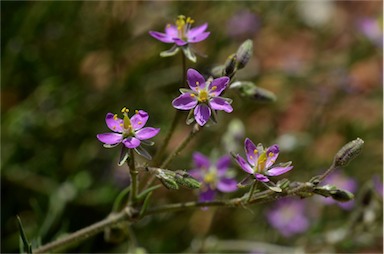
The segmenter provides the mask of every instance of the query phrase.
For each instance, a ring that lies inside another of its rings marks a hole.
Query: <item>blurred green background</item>
[[[241,119],[246,131],[239,141],[239,152],[243,154],[242,143],[245,136],[268,146],[276,142],[282,147],[281,161],[293,160],[294,170],[285,176],[293,180],[304,181],[326,169],[332,161],[334,155],[343,144],[358,137],[366,141],[362,154],[346,167],[345,174],[359,181],[359,191],[371,183],[374,174],[382,181],[383,148],[382,75],[382,1],[288,1],[206,2],[116,1],[58,2],[1,2],[2,35],[1,40],[1,203],[1,252],[18,252],[19,239],[15,215],[20,216],[30,240],[46,243],[66,232],[72,232],[106,217],[111,209],[114,198],[129,183],[127,168],[116,166],[120,149],[104,149],[95,134],[108,132],[104,119],[107,112],[118,113],[123,106],[147,111],[150,115],[148,126],[160,127],[163,131],[153,141],[161,142],[174,114],[171,102],[179,93],[177,88],[182,86],[179,54],[171,58],[160,58],[158,53],[171,47],[149,37],[148,30],[161,31],[180,14],[195,18],[195,26],[208,22],[211,34],[206,41],[197,44],[196,49],[208,57],[199,57],[197,63],[187,62],[188,66],[205,73],[225,60],[246,39],[253,39],[254,54],[248,65],[235,76],[239,80],[248,80],[275,93],[279,99],[274,103],[261,104],[232,93],[234,113],[220,113],[219,124],[205,129],[172,164],[173,169],[192,169],[191,153],[196,150],[208,155],[214,149],[222,154],[226,149],[221,141],[231,119]],[[245,240],[254,245],[247,252],[257,251],[260,242],[303,248],[308,252],[342,252],[373,253],[382,251],[382,193],[371,197],[369,205],[376,204],[373,221],[360,220],[343,241],[318,242],[330,232],[347,224],[354,211],[367,209],[367,203],[357,203],[353,211],[345,211],[336,206],[312,212],[311,226],[307,232],[287,239],[269,225],[264,217],[269,204],[252,207],[252,211],[245,209],[227,209],[193,210],[145,218],[133,226],[139,245],[150,252],[214,251],[206,241]],[[102,233],[73,248],[69,252],[126,252],[129,241],[125,240],[115,243],[105,241]],[[197,199],[188,189],[175,192],[162,189],[153,196],[151,205]],[[190,129],[184,124],[184,115],[169,147],[169,152]],[[239,181],[245,174],[234,164]],[[155,153],[156,145],[149,152]]]

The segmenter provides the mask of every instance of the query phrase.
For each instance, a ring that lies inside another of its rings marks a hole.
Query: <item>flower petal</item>
[[[201,126],[204,126],[208,121],[211,115],[211,109],[205,104],[200,104],[196,106],[194,110],[194,114],[196,122]]]
[[[136,111],[135,115],[132,116],[130,120],[133,128],[134,130],[138,130],[144,127],[149,117],[148,113],[142,110],[137,110],[139,111]]]
[[[139,130],[135,133],[135,137],[139,139],[140,140],[144,140],[149,139],[155,136],[159,133],[160,129],[161,128],[146,127]]]
[[[186,93],[182,94],[173,100],[172,103],[173,107],[177,109],[185,110],[189,110],[194,108],[197,105],[198,101],[194,95],[195,94],[189,93]]]
[[[210,168],[211,163],[209,159],[209,158],[198,152],[194,152],[196,153],[193,153],[193,160],[196,167],[202,169],[208,170],[209,166]]]
[[[266,168],[268,168],[272,166],[275,162],[279,154],[279,148],[277,144],[274,144],[267,149],[266,154],[267,155]]]
[[[108,127],[110,129],[115,132],[122,133],[123,131],[123,120],[119,118],[116,118],[114,117],[115,115],[111,113],[107,113],[105,120]]]
[[[188,38],[193,37],[195,37],[203,33],[204,33],[208,26],[208,23],[204,23],[203,25],[197,26],[193,28],[192,28],[187,32],[187,36]]]
[[[266,174],[269,176],[276,176],[280,175],[289,171],[294,167],[292,166],[287,166],[285,167],[275,167],[270,169],[266,171]]]
[[[237,184],[236,180],[229,178],[222,178],[217,184],[216,188],[222,192],[232,192],[236,190],[237,190]]]
[[[255,177],[258,181],[265,182],[269,182],[269,181],[268,177],[265,176],[261,174],[256,173],[255,176]]]
[[[117,133],[105,133],[101,134],[98,134],[97,136],[98,140],[106,144],[110,145],[114,145],[120,143],[121,143],[122,139],[122,135]]]
[[[206,32],[195,36],[189,36],[188,38],[188,42],[191,43],[195,43],[205,40],[210,34],[210,32]]]
[[[121,142],[128,148],[135,148],[139,146],[141,142],[140,141],[140,140],[134,137],[129,137],[125,139]]]
[[[174,41],[173,37],[172,37],[167,34],[159,32],[153,31],[149,31],[149,34],[156,39],[165,43],[174,43]]]
[[[208,202],[213,200],[215,196],[215,191],[209,188],[205,191],[200,193],[199,197],[199,201],[202,202]]]
[[[228,113],[231,113],[233,110],[232,105],[231,107],[230,103],[223,99],[218,97],[217,97],[210,99],[209,103],[212,109],[217,110],[222,110]]]
[[[253,170],[247,162],[239,155],[237,155],[236,158],[235,158],[240,167],[245,171],[250,174],[253,174],[254,173]]]
[[[199,168],[197,169],[193,169],[188,171],[188,172],[191,176],[199,181],[203,181],[203,176],[202,172],[205,172],[203,171]]]
[[[191,68],[187,70],[187,81],[189,85],[192,90],[196,91],[196,87],[197,88],[201,86],[205,87],[205,80],[203,76],[197,71]]]
[[[244,147],[246,154],[248,162],[253,166],[255,166],[257,161],[259,157],[259,153],[254,143],[248,138],[247,137],[244,143]]]
[[[223,156],[217,160],[216,165],[218,176],[223,176],[225,174],[231,163],[231,159],[230,156],[226,155]]]
[[[178,35],[178,31],[176,26],[174,25],[169,24],[167,25],[166,25],[165,29],[165,33],[171,37],[177,37]]]
[[[173,40],[177,46],[183,46],[187,44],[188,42],[185,41],[177,37],[173,37]]]
[[[221,77],[215,79],[210,83],[209,88],[210,94],[214,95],[215,96],[219,96],[226,88],[228,84],[230,79],[227,77]]]

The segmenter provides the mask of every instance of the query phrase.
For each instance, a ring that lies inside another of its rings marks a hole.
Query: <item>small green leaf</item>
[[[22,249],[20,249],[20,252],[23,252],[32,253],[32,246],[29,242],[27,238],[23,227],[22,224],[21,220],[19,216],[15,216],[17,217],[18,226],[20,234],[20,238],[22,242],[22,244],[20,244],[22,247]]]
[[[162,57],[169,57],[175,55],[179,50],[179,46],[178,48],[175,44],[171,49],[161,52],[160,55]]]

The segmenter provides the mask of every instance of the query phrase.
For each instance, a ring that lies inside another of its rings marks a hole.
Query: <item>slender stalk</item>
[[[57,240],[42,246],[34,250],[33,249],[33,253],[47,253],[59,250],[69,246],[73,244],[81,242],[87,239],[92,236],[93,236],[107,228],[117,224],[124,221],[132,221],[132,213],[129,207],[126,207],[121,213],[113,214],[102,220],[89,226],[79,230],[71,234],[65,236]]]
[[[248,194],[247,203],[249,203],[251,199],[254,192],[256,186],[258,182],[257,180],[254,180],[254,183],[252,185]]]
[[[153,159],[152,164],[154,166],[158,165],[158,161],[161,157],[165,150],[175,130],[180,118],[182,114],[179,110],[176,110],[174,117],[172,121],[170,129],[169,129],[165,138],[161,146],[157,151]],[[181,83],[187,84],[186,79],[186,58],[184,54],[185,53],[181,53],[182,63],[182,73],[181,77],[182,77]],[[153,181],[152,177],[150,181],[147,182],[151,182]],[[149,186],[147,183],[146,187]]]
[[[180,144],[166,159],[161,165],[160,168],[166,168],[171,161],[181,152],[200,129],[198,125],[199,124],[195,124],[189,134]]]
[[[131,177],[131,190],[129,198],[129,203],[131,204],[137,200],[138,186],[138,172],[136,169],[135,165],[134,150],[132,149],[130,149],[130,157],[128,163],[130,173]]]
[[[236,198],[228,200],[216,200],[208,202],[190,202],[171,204],[161,206],[146,210],[142,215],[142,217],[150,215],[168,212],[174,212],[193,208],[206,207],[237,207],[249,204],[257,204],[266,202],[289,196],[297,195],[301,197],[306,197],[313,194],[314,184],[307,182],[305,183],[297,183],[297,187],[292,188],[282,192],[275,192],[271,190],[267,190],[254,194],[249,202],[243,202],[249,197],[244,195],[244,198]],[[55,251],[66,247],[72,244],[80,242],[102,231],[107,228],[124,221],[132,222],[138,219],[139,213],[140,212],[133,210],[129,207],[127,207],[120,212],[109,216],[105,219],[80,230],[66,236],[57,240],[42,246],[32,252],[35,253],[45,253]],[[308,196],[302,194],[308,194]]]

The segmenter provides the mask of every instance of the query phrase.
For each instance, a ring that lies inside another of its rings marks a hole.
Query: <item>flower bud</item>
[[[241,95],[241,96],[248,97],[254,100],[262,102],[272,102],[276,101],[276,97],[275,94],[270,91],[260,87],[257,87],[253,82],[245,81],[239,81],[232,83],[230,86],[231,89],[238,89]]]
[[[236,54],[231,54],[227,59],[224,66],[223,73],[222,72],[223,76],[225,76],[232,77],[236,72],[236,67],[237,63],[236,58]]]
[[[330,191],[330,194],[333,199],[340,202],[347,202],[353,199],[354,199],[354,197],[353,193],[349,192],[350,191],[339,189],[334,190]]]
[[[189,174],[186,172],[181,170],[177,170],[175,175],[174,180],[180,185],[190,189],[197,189],[201,187],[201,183],[194,178]]]
[[[340,167],[345,166],[361,152],[364,142],[362,139],[358,138],[357,139],[350,142],[343,146],[335,155],[333,165],[336,167]]]
[[[249,39],[247,40],[241,44],[236,53],[237,67],[237,69],[241,69],[245,67],[251,57],[253,53],[253,44],[252,40]]]

